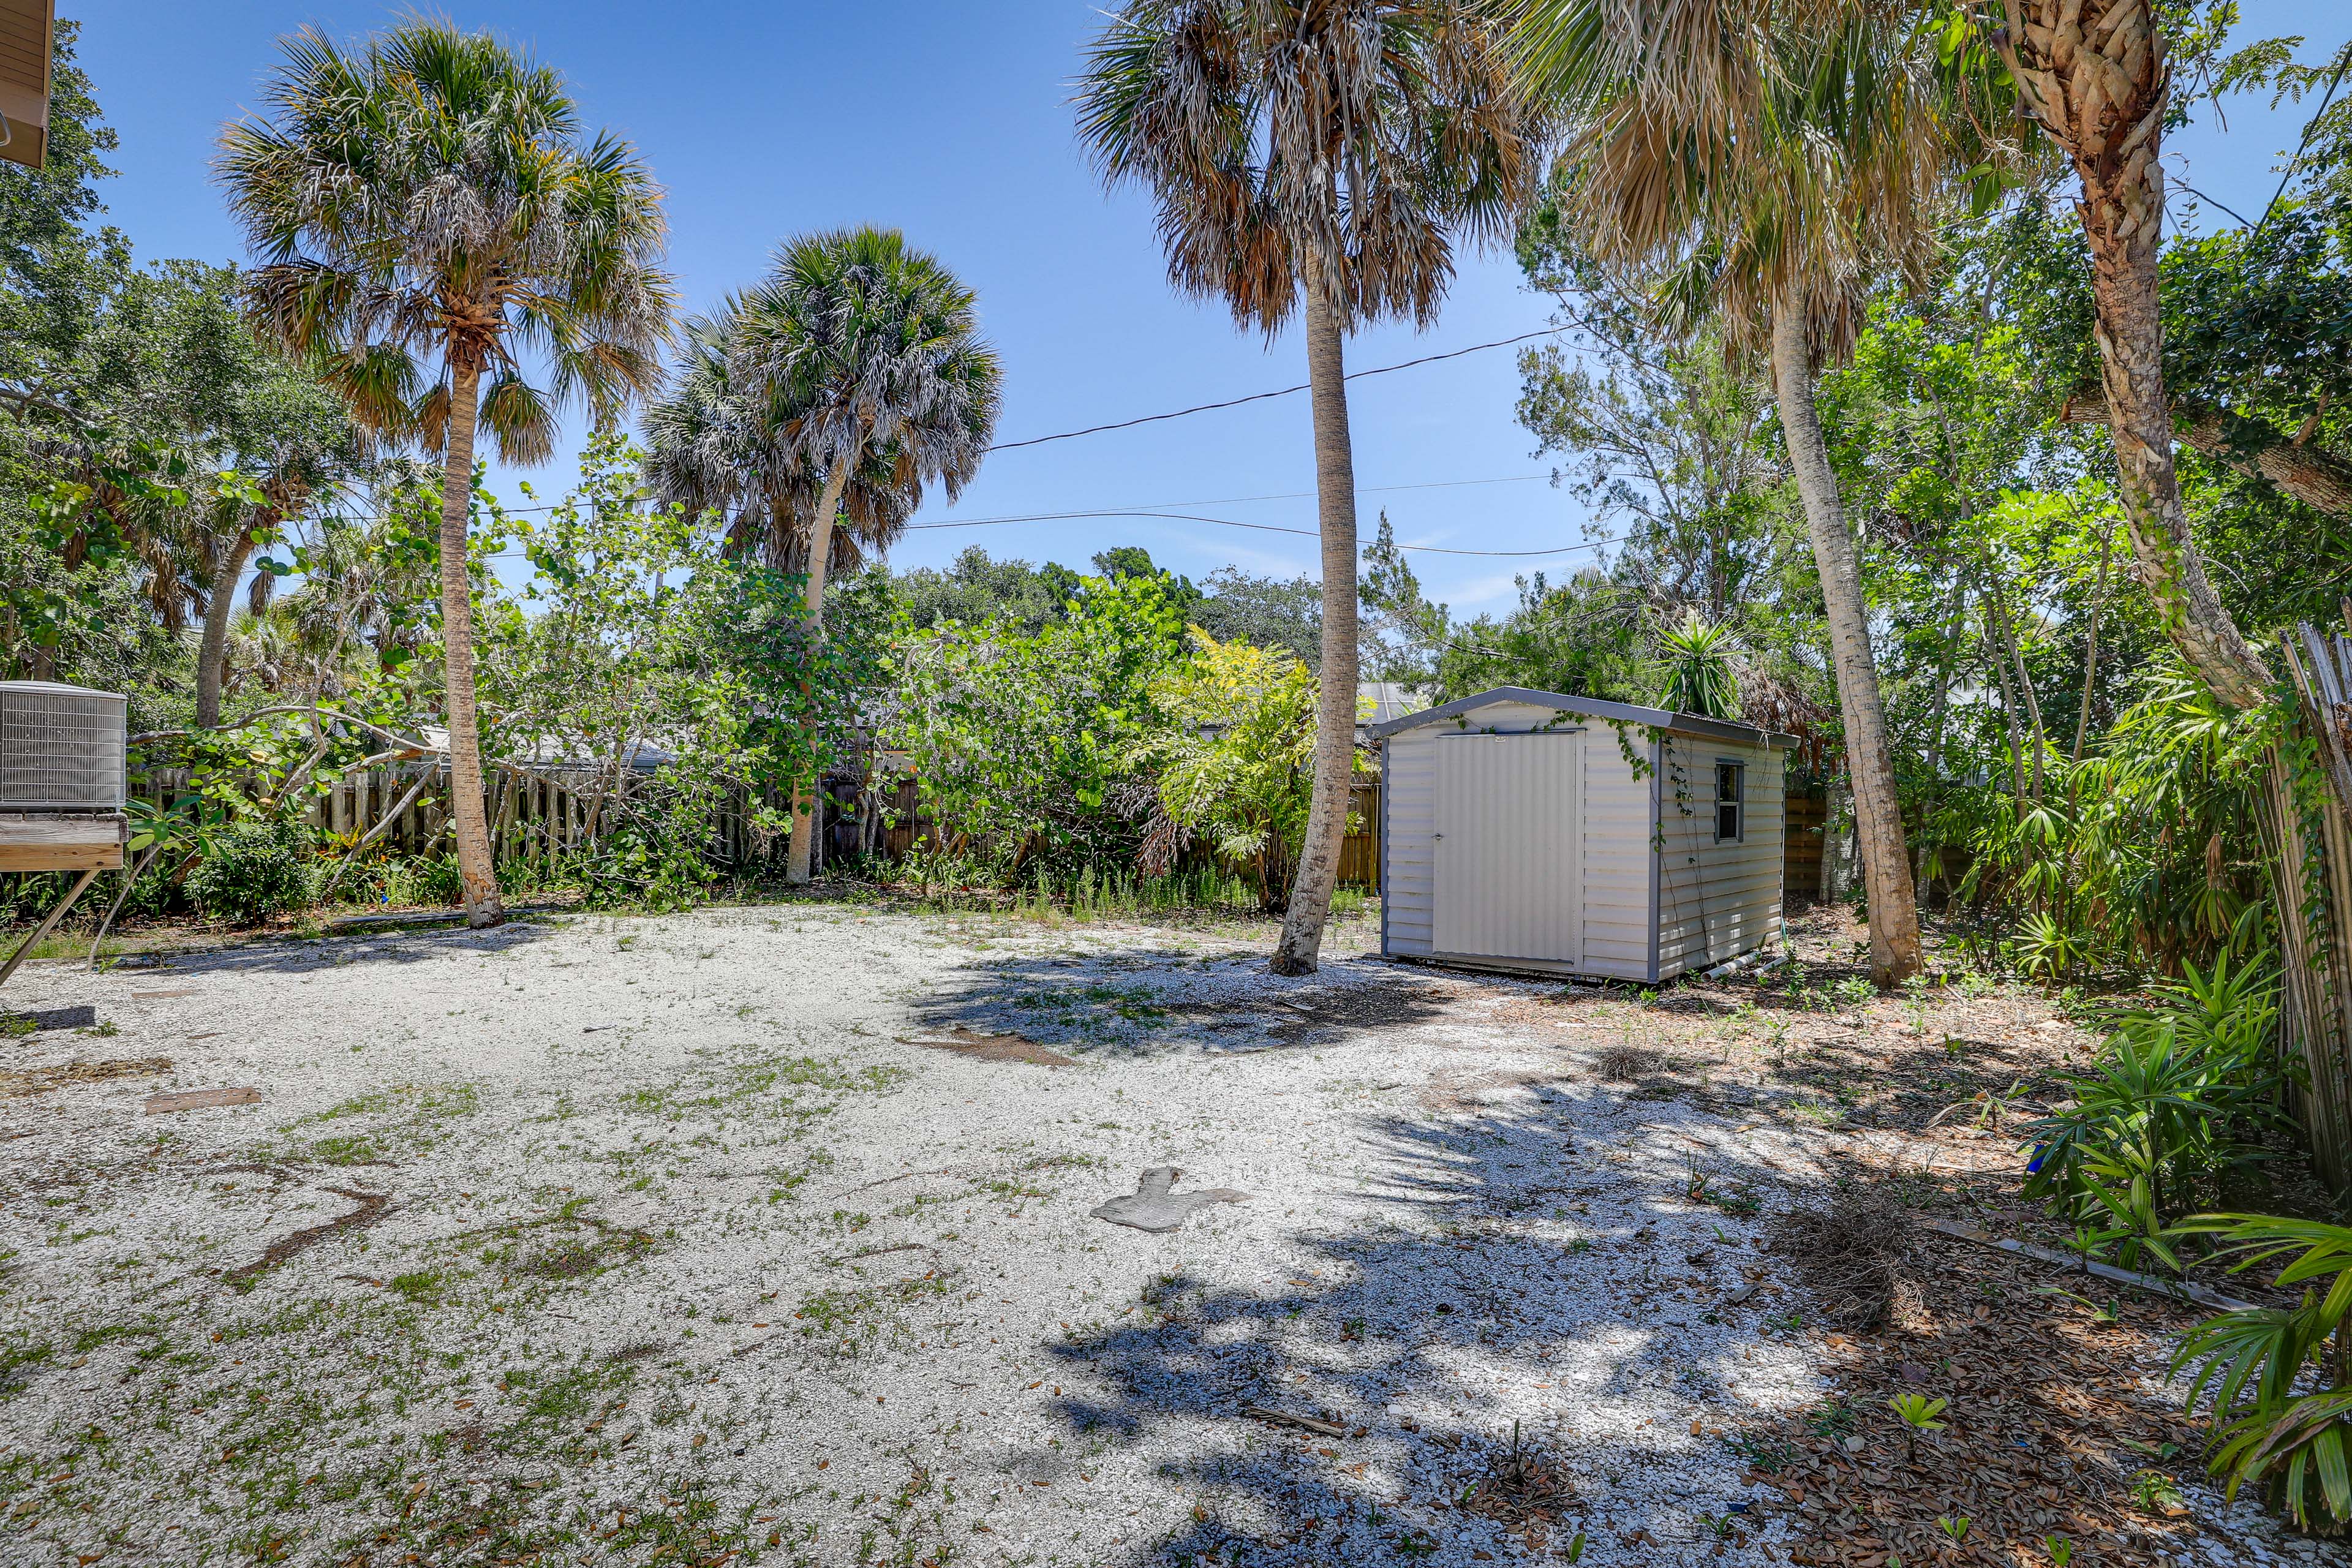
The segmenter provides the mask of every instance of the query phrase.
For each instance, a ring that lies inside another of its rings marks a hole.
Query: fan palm
[[[1839,0],[1527,0],[1512,8],[1514,49],[1532,88],[1554,104],[1570,123],[1561,170],[1580,237],[1601,261],[1654,273],[1669,317],[1714,314],[1729,346],[1769,352],[1786,445],[1805,510],[1827,611],[1867,883],[1874,973],[1884,984],[1917,973],[1922,960],[1916,899],[1853,535],[1843,510],[1814,403],[1820,363],[1849,344],[1870,282],[1886,271],[1925,266],[1965,137],[1949,117],[1932,42],[1894,9]]]
[[[646,483],[657,499],[723,519],[725,548],[731,556],[754,557],[782,573],[804,573],[824,479],[794,447],[786,423],[774,418],[772,406],[739,395],[730,362],[737,332],[736,303],[731,300],[719,315],[690,320],[682,330],[684,352],[672,369],[668,390],[647,409],[644,423]],[[827,562],[827,580],[895,544],[921,500],[921,485],[908,486],[896,445],[873,450],[842,490]]]
[[[484,806],[472,641],[467,526],[478,432],[509,462],[536,464],[551,455],[558,405],[582,398],[601,424],[654,382],[673,306],[670,280],[657,266],[664,232],[658,189],[631,147],[604,132],[587,138],[561,77],[488,36],[415,18],[347,50],[312,29],[291,36],[263,94],[268,113],[226,129],[215,164],[233,214],[262,263],[251,282],[251,312],[261,331],[320,360],[362,424],[394,437],[420,438],[441,455],[440,596],[456,838],[467,921],[481,926],[502,919]],[[543,387],[526,378],[527,353],[548,372]]]
[[[1139,0],[1110,19],[1093,47],[1078,95],[1079,126],[1108,184],[1139,184],[1153,195],[1171,280],[1184,293],[1225,300],[1237,321],[1273,336],[1303,313],[1315,431],[1323,605],[1315,782],[1296,883],[1272,967],[1283,974],[1313,971],[1336,879],[1353,779],[1358,666],[1357,524],[1342,342],[1354,326],[1390,317],[1430,324],[1453,275],[1454,235],[1499,238],[1534,184],[1532,138],[1493,33],[1470,0]]]
[[[933,256],[908,246],[899,232],[868,227],[804,236],[785,244],[765,280],[731,301],[722,326],[701,330],[681,391],[695,400],[668,423],[673,437],[698,428],[707,446],[663,440],[682,461],[661,482],[681,481],[678,500],[734,506],[737,540],[759,543],[771,558],[804,561],[806,611],[821,637],[824,597],[845,501],[849,498],[852,538],[885,548],[934,480],[952,500],[973,476],[989,447],[1000,404],[1002,363],[979,331],[974,294]],[[813,789],[797,792],[786,879],[809,880],[814,840]]]

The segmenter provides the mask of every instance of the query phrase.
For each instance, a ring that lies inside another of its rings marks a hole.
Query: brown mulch
[[[2184,1480],[2195,1476],[2197,1435],[2174,1405],[2141,1387],[2143,1377],[2162,1375],[2171,1335],[2196,1320],[2170,1304],[2118,1294],[2111,1302],[2118,1321],[2102,1325],[2085,1304],[2035,1290],[2081,1283],[2050,1269],[1928,1235],[1916,1294],[1880,1331],[1828,1339],[1841,1374],[1835,1400],[1742,1439],[1758,1468],[1750,1475],[1779,1491],[1758,1506],[1759,1516],[1788,1516],[1801,1542],[1790,1553],[1795,1564],[1885,1568],[1891,1550],[1909,1563],[2046,1563],[2045,1537],[2065,1535],[2080,1563],[2107,1565],[2194,1560],[2200,1531],[2182,1518],[2141,1508],[2132,1484],[2145,1470]],[[1946,1430],[1920,1436],[1914,1459],[1888,1401],[1899,1393],[1947,1398]],[[1937,1526],[1939,1518],[1970,1521],[1958,1546]],[[1859,1454],[1844,1448],[1848,1435],[1864,1439]],[[2110,1305],[2106,1288],[2082,1293]]]
[[[169,1058],[153,1058],[77,1062],[61,1066],[22,1069],[0,1069],[0,1098],[19,1098],[40,1094],[77,1084],[100,1082],[129,1077],[159,1075],[172,1071],[173,1064]]]
[[[943,1037],[904,1037],[901,1043],[946,1051],[981,1060],[1018,1062],[1048,1067],[1077,1066],[1076,1058],[1058,1053],[1019,1036],[1011,1034],[982,1035],[958,1025]]]

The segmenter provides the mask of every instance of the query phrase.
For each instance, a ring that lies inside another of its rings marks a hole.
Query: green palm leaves
[[[1454,234],[1482,240],[1505,237],[1532,184],[1536,161],[1524,110],[1492,31],[1465,0],[1140,0],[1111,16],[1090,53],[1077,94],[1079,131],[1108,184],[1136,183],[1152,193],[1172,283],[1187,294],[1226,300],[1239,322],[1276,333],[1293,318],[1310,277],[1346,322],[1401,316],[1431,322],[1452,275]]]
[[[556,73],[519,56],[492,37],[415,19],[349,49],[310,29],[286,39],[283,62],[263,92],[266,115],[224,131],[215,171],[261,266],[253,279],[253,311],[266,331],[300,351],[324,355],[358,416],[375,428],[439,445],[450,413],[445,371],[460,365],[487,373],[479,419],[507,459],[532,463],[549,453],[556,405],[579,396],[604,421],[654,381],[672,309],[671,281],[657,265],[665,233],[657,188],[632,149],[605,133],[583,137],[578,111]],[[543,386],[524,378],[526,353],[543,362]]]
[[[1666,672],[1659,703],[1670,710],[1723,719],[1738,719],[1739,712],[1737,673],[1733,661],[1741,646],[1730,626],[1708,623],[1695,608],[1679,623],[1661,628],[1659,635],[1660,652]]]
[[[2230,1495],[2250,1481],[2283,1500],[2298,1523],[2310,1528],[2321,1509],[2336,1525],[2352,1519],[2352,1466],[2347,1465],[2347,1436],[2352,1436],[2352,1229],[2318,1222],[2262,1215],[2224,1214],[2199,1216],[2178,1228],[2216,1236],[2239,1270],[2284,1258],[2291,1258],[2275,1280],[2282,1287],[2321,1285],[2292,1310],[2252,1310],[2221,1314],[2183,1337],[2172,1371],[2194,1368],[2186,1400],[2192,1410],[2210,1394],[2220,1433],[2210,1468],[2227,1478]],[[2297,1393],[2305,1367],[2317,1362],[2330,1386]]]
[[[867,228],[800,237],[782,247],[766,280],[730,300],[718,316],[691,323],[670,392],[648,416],[648,479],[667,500],[727,512],[737,549],[760,548],[775,565],[801,566],[816,534],[827,535],[828,565],[851,563],[856,553],[831,545],[836,512],[854,545],[884,550],[894,541],[931,482],[954,498],[977,471],[992,437],[1001,400],[1002,363],[979,330],[974,296],[938,258],[908,246],[898,232]]]
[[[1514,66],[1570,124],[1559,173],[1571,188],[1580,230],[1601,259],[1649,270],[1669,313],[1686,318],[1716,310],[1736,343],[1756,345],[1776,301],[1801,300],[1813,330],[1836,347],[1852,334],[1862,290],[1878,268],[1922,266],[1933,250],[1936,224],[1958,177],[1990,156],[1974,127],[2000,120],[1969,113],[1974,82],[1941,68],[1938,34],[1880,9],[1825,0],[1719,0],[1696,5],[1656,0],[1524,0],[1511,6]]]

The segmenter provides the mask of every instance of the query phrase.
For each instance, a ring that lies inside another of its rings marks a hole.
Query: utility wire
[[[990,453],[1024,448],[1252,404],[1310,390],[1311,383],[1108,424],[1002,444],[985,449]],[[1347,374],[1343,379],[1350,381],[1385,374],[1591,327],[1580,317],[1552,327]],[[1549,476],[1516,476],[1499,479],[1385,487],[1396,490],[1477,484],[1516,482]],[[558,510],[565,502],[500,507],[505,514]],[[1249,500],[1300,499],[1301,494],[1236,499],[1233,501],[1193,504],[1234,504]],[[385,516],[342,519],[353,522],[386,521]],[[1379,493],[1368,487],[1358,493]]]
[[[1256,523],[1173,511],[1109,509],[911,525],[908,531],[967,528],[1024,522],[1104,518],[1138,518],[1192,522],[1309,537],[1320,537],[1318,530]],[[1534,558],[1574,553],[1621,541],[1618,535],[1570,546],[1532,551],[1487,551],[1416,544],[1399,544],[1396,549],[1418,552],[1491,558]]]
[[[1188,416],[1196,414],[1240,406],[1308,391],[1312,384],[1301,384],[1280,389],[1095,426],[996,445],[987,449],[991,453],[1022,448]],[[1346,374],[1343,380],[1351,381],[1380,375],[1574,331],[1587,324],[1579,321],[1516,336],[1422,357],[1395,364]]]

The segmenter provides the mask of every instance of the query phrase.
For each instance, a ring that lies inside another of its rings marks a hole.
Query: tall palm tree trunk
[[[211,577],[196,660],[195,681],[195,722],[199,728],[211,728],[219,724],[226,678],[227,633],[234,615],[236,585],[257,545],[257,532],[251,528],[241,530],[225,545],[225,553]]]
[[[1358,534],[1351,447],[1340,324],[1310,263],[1304,277],[1305,324],[1317,458],[1318,516],[1322,562],[1322,616],[1315,772],[1304,841],[1283,931],[1270,967],[1276,974],[1294,975],[1315,973],[1343,847],[1352,789],[1359,670],[1357,549]]]
[[[2174,464],[2175,432],[2161,374],[2162,333],[2158,285],[2164,200],[2159,154],[2168,82],[2165,41],[2148,0],[2006,0],[2006,26],[1995,37],[2026,106],[2068,154],[2083,184],[2082,215],[2092,258],[2097,346],[2126,525],[2140,572],[2168,635],[2190,666],[2221,700],[2241,710],[2262,705],[2273,680],[2270,669],[2243,637],[2213,590],[2190,534]]]
[[[835,521],[850,474],[856,466],[854,455],[837,456],[830,468],[812,526],[804,603],[810,624],[812,650],[824,641],[823,605]],[[814,837],[817,830],[815,808],[823,795],[822,770],[801,788],[795,788],[793,805],[793,825],[788,841],[786,879],[792,885],[807,885],[813,879]]]
[[[1818,418],[1811,347],[1802,308],[1784,300],[1773,312],[1772,356],[1778,402],[1791,465],[1805,510],[1829,622],[1868,900],[1872,974],[1877,984],[1891,985],[1921,972],[1923,959],[1914,879],[1905,843],[1891,748],[1866,619],[1857,552],[1843,509]]]
[[[460,363],[452,365],[451,404],[445,455],[440,542],[440,583],[445,654],[446,713],[450,759],[453,826],[459,864],[461,900],[468,927],[480,928],[500,923],[504,915],[488,833],[478,730],[474,650],[472,647],[468,526],[478,415],[479,370]]]

